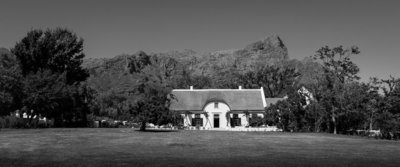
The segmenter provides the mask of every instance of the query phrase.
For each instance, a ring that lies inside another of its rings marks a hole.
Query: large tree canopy
[[[82,61],[85,55],[83,52],[83,39],[77,37],[77,35],[66,29],[58,28],[53,30],[49,29],[45,31],[41,30],[33,30],[27,33],[27,36],[17,43],[12,50],[12,53],[17,56],[21,65],[23,75],[26,75],[30,73],[35,73],[40,70],[49,70],[55,73],[61,73],[66,72],[67,82],[69,84],[76,82],[84,81],[88,76],[88,72],[81,67]]]
[[[11,49],[11,53],[5,56],[2,54],[0,61],[0,107],[8,112],[20,109],[29,114],[43,116],[56,119],[55,124],[63,126],[65,122],[69,122],[79,126],[86,126],[86,115],[88,112],[88,102],[91,98],[92,93],[90,88],[86,86],[84,82],[88,76],[88,72],[80,66],[84,57],[83,48],[83,40],[69,30],[62,28],[39,30],[30,30],[22,40],[16,43],[15,47]]]
[[[319,60],[322,64],[324,70],[326,82],[326,90],[323,94],[324,102],[326,107],[330,113],[332,124],[333,122],[333,131],[336,135],[337,132],[338,120],[340,116],[344,114],[345,110],[345,94],[346,90],[345,84],[352,81],[359,79],[357,75],[359,71],[358,66],[351,61],[350,56],[355,55],[360,53],[357,47],[352,47],[349,49],[345,49],[341,46],[332,48],[325,46],[318,50],[314,56],[313,55],[314,60]]]

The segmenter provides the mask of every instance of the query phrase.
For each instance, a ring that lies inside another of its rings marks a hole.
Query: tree
[[[56,119],[55,124],[59,126],[69,125],[74,126],[78,123],[84,127],[86,123],[86,115],[89,109],[88,102],[91,97],[92,91],[84,82],[88,76],[88,72],[80,66],[85,55],[83,52],[83,39],[77,37],[77,35],[66,29],[60,28],[55,29],[39,30],[32,30],[27,33],[27,36],[17,43],[11,51],[17,58],[21,70],[23,87],[23,96],[22,103],[18,108],[23,108],[29,111],[33,110],[32,115],[40,114],[44,116]]]
[[[337,134],[338,119],[344,112],[343,103],[344,105],[344,84],[351,81],[360,79],[357,75],[359,69],[356,64],[351,61],[350,56],[355,55],[360,53],[357,47],[352,47],[349,49],[345,49],[341,46],[332,48],[325,46],[318,50],[314,56],[312,56],[314,60],[319,60],[321,63],[324,70],[325,78],[327,82],[326,89],[323,96],[325,105],[328,110],[333,126],[333,133]]]
[[[0,115],[8,115],[12,111],[16,110],[21,105],[20,103],[23,95],[22,88],[23,87],[22,78],[19,66],[15,56],[11,54],[8,50],[0,48],[0,109],[1,107]]]
[[[385,103],[383,102],[384,98],[379,92],[382,83],[381,82],[378,78],[374,77],[369,79],[371,80],[366,85],[368,89],[366,93],[366,101],[364,109],[366,110],[367,118],[369,129],[369,130],[373,130],[374,124],[380,112],[384,107]]]
[[[159,125],[166,122],[165,120],[165,116],[172,116],[172,114],[169,114],[169,106],[173,96],[171,93],[172,88],[170,86],[164,75],[163,71],[157,66],[152,65],[144,68],[140,74],[139,82],[136,87],[132,93],[136,96],[136,100],[133,106],[134,114],[140,123],[141,121],[141,126],[140,130],[145,131],[146,123],[153,123]],[[168,120],[173,118],[167,117]]]
[[[290,65],[284,62],[281,64],[273,65],[269,66],[269,65],[259,68],[254,71],[250,71],[243,74],[239,76],[239,82],[246,88],[256,88],[265,87],[265,97],[281,97],[287,94],[291,88],[294,84],[296,79],[300,74],[296,70],[294,67],[290,67]]]
[[[94,92],[90,87],[83,83],[79,84],[69,85],[66,82],[66,73],[61,74],[53,73],[49,70],[42,70],[35,73],[29,74],[23,79],[23,86],[24,97],[22,101],[23,106],[29,111],[33,110],[33,113],[29,112],[30,116],[36,115],[40,115],[44,117],[55,119],[55,126],[68,126],[77,127],[75,126],[83,127],[87,125],[87,115],[89,112],[89,102],[92,101]]]
[[[374,93],[370,89],[369,85],[364,83],[355,82],[345,83],[343,92],[343,98],[341,102],[341,107],[343,112],[340,115],[338,122],[339,126],[338,125],[338,130],[344,131],[348,130],[363,129],[367,129],[368,121],[370,117],[369,112],[373,113],[374,112],[371,108],[371,106],[375,105],[372,99],[373,99]]]
[[[60,113],[52,113],[58,111],[63,105],[62,103],[64,99],[63,93],[65,90],[67,85],[65,83],[65,75],[52,74],[48,69],[44,71],[38,71],[38,72],[26,75],[24,82],[24,95],[23,104],[30,112],[31,108],[34,112],[30,115],[41,115],[46,117],[50,117],[52,116],[62,114]]]
[[[386,80],[381,80],[382,86],[383,91],[385,96],[383,98],[379,106],[379,115],[378,115],[376,120],[380,129],[381,129],[383,134],[385,138],[391,139],[396,137],[398,138],[400,137],[398,132],[400,131],[400,78],[395,78],[391,76],[390,77],[390,78]]]
[[[307,118],[306,118],[310,126],[311,131],[318,132],[324,131],[325,128],[326,130],[326,123],[327,117],[326,110],[323,105],[321,105],[318,101],[314,100],[310,102],[310,104],[306,106],[305,111],[306,109]]]
[[[382,83],[386,85],[386,86],[383,87],[383,91],[385,95],[386,99],[385,100],[387,101],[389,109],[387,110],[393,114],[400,114],[400,78],[397,78],[397,79],[392,76],[390,76],[390,79],[384,80],[382,80]]]
[[[27,36],[17,43],[11,51],[18,59],[21,65],[22,73],[24,76],[31,73],[35,73],[41,70],[49,70],[55,73],[66,73],[67,84],[84,81],[88,76],[88,72],[80,66],[85,55],[83,52],[83,39],[76,37],[78,36],[67,29],[59,28],[55,29],[47,29],[46,31],[40,30],[32,30],[27,33]]]
[[[1,107],[0,115],[7,115],[12,111],[13,111],[19,107],[22,96],[22,89],[23,85],[22,83],[22,79],[18,72],[14,70],[8,70],[0,68],[0,109]]]

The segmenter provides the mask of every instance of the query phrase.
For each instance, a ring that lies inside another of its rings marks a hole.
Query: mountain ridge
[[[243,68],[250,66],[256,66],[266,64],[273,64],[280,61],[289,59],[288,52],[286,47],[280,37],[276,35],[273,35],[252,43],[240,49],[219,50],[203,54],[200,54],[192,50],[188,49],[181,51],[172,51],[157,53],[148,53],[148,55],[162,57],[168,57],[173,58],[182,63],[183,62],[192,61],[199,66],[204,65],[208,68],[210,66],[218,67],[219,66],[237,66]],[[117,55],[111,58],[92,58],[84,59],[82,66],[90,70],[103,67],[107,69],[114,64],[116,69],[122,70],[122,67],[126,67],[129,62],[128,60],[142,53],[146,53],[142,51],[139,51],[133,54],[123,54]],[[203,69],[202,73],[204,73],[208,69]],[[208,63],[213,61],[213,65]]]

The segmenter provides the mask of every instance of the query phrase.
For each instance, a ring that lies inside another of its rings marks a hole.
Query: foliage
[[[23,94],[22,89],[23,86],[22,81],[22,77],[20,74],[20,69],[17,63],[15,56],[11,54],[8,50],[4,49],[0,53],[0,106],[1,110],[0,112],[0,116],[7,115],[12,111],[18,108]]]
[[[345,91],[345,84],[353,81],[359,79],[357,75],[359,69],[356,64],[351,61],[350,56],[360,53],[357,47],[352,47],[349,49],[345,49],[341,46],[332,48],[325,46],[318,50],[314,56],[313,55],[314,60],[319,60],[322,64],[324,71],[324,77],[326,81],[326,88],[322,94],[323,104],[329,113],[331,120],[332,125],[333,133],[337,134],[338,123],[341,120],[337,120],[347,111],[344,108],[345,99],[344,95]]]
[[[267,114],[268,117],[272,117],[273,119],[269,118],[268,124],[274,124],[286,131],[309,131],[310,128],[311,130],[311,125],[306,121],[308,117],[308,116],[305,109],[304,110],[305,99],[302,97],[296,92],[291,94],[290,94],[287,99],[282,100],[271,106],[266,110]]]
[[[114,119],[118,119],[122,117],[129,118],[124,112],[127,108],[126,102],[127,98],[126,96],[119,95],[114,92],[110,92],[109,94],[103,93],[96,97],[97,103],[95,106],[94,113],[98,116],[106,116]]]
[[[168,82],[163,74],[164,74],[161,69],[155,66],[146,66],[140,75],[139,83],[133,91],[136,98],[133,108],[134,114],[138,120],[142,124],[141,128],[144,132],[146,123],[152,123],[160,125],[169,121],[171,115],[169,112],[169,108],[170,102],[173,98],[173,95],[170,93],[172,88],[169,86]]]
[[[34,111],[32,112],[27,112],[31,115],[40,115],[49,118],[56,118],[56,126],[86,126],[86,115],[89,111],[87,103],[91,101],[93,92],[90,88],[83,84],[70,85],[66,84],[66,74],[53,74],[50,70],[40,71],[36,73],[26,75],[24,82],[24,98],[22,102],[27,111]]]
[[[396,138],[400,138],[400,77],[399,79],[393,78],[395,77],[390,76],[390,78],[386,80],[381,80],[382,88],[385,96],[379,101],[378,100],[378,105],[377,109],[379,114],[377,114],[376,123],[377,121],[378,126],[382,129],[384,137],[389,139]]]
[[[290,88],[294,85],[296,78],[300,75],[295,69],[285,62],[280,62],[283,64],[278,64],[274,65],[261,67],[253,71],[250,71],[239,76],[240,83],[246,88],[254,88],[265,87],[265,97],[282,97],[288,93]]]
[[[253,118],[249,119],[249,126],[254,127],[259,127],[265,124],[265,122],[263,118],[257,116],[255,117],[251,117]]]
[[[11,51],[18,59],[21,65],[22,72],[23,76],[43,70],[49,70],[55,73],[66,73],[67,84],[84,81],[88,76],[88,72],[81,67],[82,61],[85,55],[83,52],[83,39],[77,37],[77,35],[66,29],[58,28],[53,30],[49,28],[45,31],[39,29],[29,31],[25,37],[15,45]]]
[[[50,113],[61,106],[60,102],[64,99],[63,93],[66,92],[65,75],[52,74],[51,71],[45,70],[47,71],[39,71],[33,74],[28,74],[24,80],[24,89],[25,97],[23,101],[23,105],[30,109],[34,109],[34,113],[30,113],[33,115],[37,114],[41,114],[48,117],[53,113]]]
[[[0,129],[3,128],[27,128],[28,123],[28,119],[18,118],[14,116],[3,116],[5,117],[0,117]]]
[[[0,115],[8,115],[9,112],[13,111],[18,108],[19,105],[23,95],[22,88],[23,87],[22,78],[17,69],[9,69],[1,68],[0,66],[0,109],[1,107]]]
[[[137,56],[133,56],[131,60],[128,64],[129,69],[131,73],[134,72],[140,72],[142,69],[151,64],[150,56],[145,53],[145,52],[142,51],[138,53]]]
[[[31,116],[43,116],[49,118],[54,118],[57,126],[86,126],[86,116],[89,111],[89,103],[91,102],[93,90],[83,82],[88,77],[88,73],[81,66],[84,57],[83,50],[83,40],[67,29],[58,28],[53,30],[49,29],[45,31],[41,30],[32,30],[28,32],[26,36],[11,49],[11,53],[1,54],[0,65],[0,104],[2,108],[2,115],[7,115],[17,109]],[[28,126],[34,125],[36,121],[31,118],[28,123]]]

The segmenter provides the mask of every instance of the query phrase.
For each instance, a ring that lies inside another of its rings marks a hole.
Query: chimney
[[[238,86],[240,87],[237,89],[242,90],[242,86]]]
[[[193,86],[190,86],[190,90],[193,90]]]

